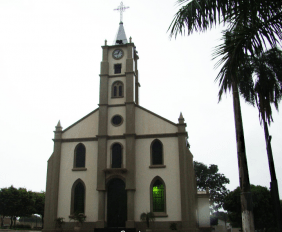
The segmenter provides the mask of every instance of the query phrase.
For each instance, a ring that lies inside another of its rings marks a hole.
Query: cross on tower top
[[[123,22],[123,13],[126,9],[130,8],[125,6],[124,7],[123,2],[121,2],[119,7],[113,10],[117,10],[120,11],[120,22]]]

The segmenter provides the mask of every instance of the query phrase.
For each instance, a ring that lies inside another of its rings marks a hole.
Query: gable
[[[62,139],[77,138],[83,138],[96,137],[97,134],[98,136],[98,125],[99,113],[99,109],[97,108],[96,110],[92,111],[92,112],[81,119],[64,130],[62,134]]]
[[[174,123],[140,106],[136,106],[135,110],[136,130],[136,135],[155,134],[175,133],[179,131],[178,130],[177,124]]]

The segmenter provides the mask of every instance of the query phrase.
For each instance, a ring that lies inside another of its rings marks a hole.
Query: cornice
[[[94,141],[98,141],[98,138],[96,137],[88,137],[84,138],[75,138],[59,139],[53,139],[54,142],[79,142]]]
[[[99,138],[105,138],[108,140],[113,140],[124,139],[127,137],[134,137],[137,139],[142,139],[159,138],[178,137],[178,136],[183,135],[188,136],[187,132],[177,132],[175,133],[170,133],[154,134],[150,134],[138,135],[134,133],[125,133],[122,135],[96,135],[96,137],[75,138],[57,139],[53,139],[54,142],[61,142],[65,143],[66,142],[81,142],[94,141],[98,141]]]

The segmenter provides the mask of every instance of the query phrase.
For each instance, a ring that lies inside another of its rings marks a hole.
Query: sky
[[[0,0],[0,108],[1,112],[0,121],[1,135],[0,142],[1,151],[0,168],[0,188],[12,186],[39,192],[45,191],[46,181],[47,162],[53,150],[54,129],[60,119],[63,130],[98,107],[99,97],[99,82],[100,64],[102,57],[102,47],[106,40],[112,45],[119,26],[119,12],[112,10],[119,6],[121,0]],[[131,7],[122,15],[127,39],[131,36],[139,55],[138,67],[140,79],[140,105],[176,123],[181,111],[184,117],[194,160],[208,165],[217,164],[220,172],[231,180],[227,187],[231,190],[235,189],[239,184],[235,131],[232,96],[229,92],[223,96],[222,102],[218,103],[218,84],[215,79],[219,70],[214,68],[215,62],[212,58],[214,47],[220,43],[222,27],[218,26],[204,33],[170,38],[168,28],[179,6],[175,4],[176,0],[155,1],[145,0],[141,1],[125,0],[123,5]],[[241,106],[245,138],[247,159],[251,184],[269,187],[270,179],[263,129],[260,125],[257,109],[241,100]],[[269,129],[272,140],[272,146],[280,197],[282,193],[282,136],[281,132],[282,124],[281,114],[273,110],[274,121]]]

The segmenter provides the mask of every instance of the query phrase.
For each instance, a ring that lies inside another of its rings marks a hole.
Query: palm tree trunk
[[[237,148],[237,152],[239,171],[239,177],[241,192],[241,202],[242,222],[243,232],[254,232],[254,223],[253,214],[252,199],[251,195],[249,178],[247,162],[245,148],[244,133],[241,113],[240,102],[237,83],[234,81],[232,81],[233,104],[234,110],[235,128],[236,134]]]
[[[268,158],[269,167],[271,180],[270,185],[271,191],[271,195],[274,213],[275,215],[275,220],[278,231],[281,232],[282,227],[281,222],[281,213],[278,187],[275,170],[272,152],[271,143],[271,136],[269,136],[268,126],[266,120],[265,121],[265,116],[262,112],[262,116],[264,128],[265,137],[266,147]]]

